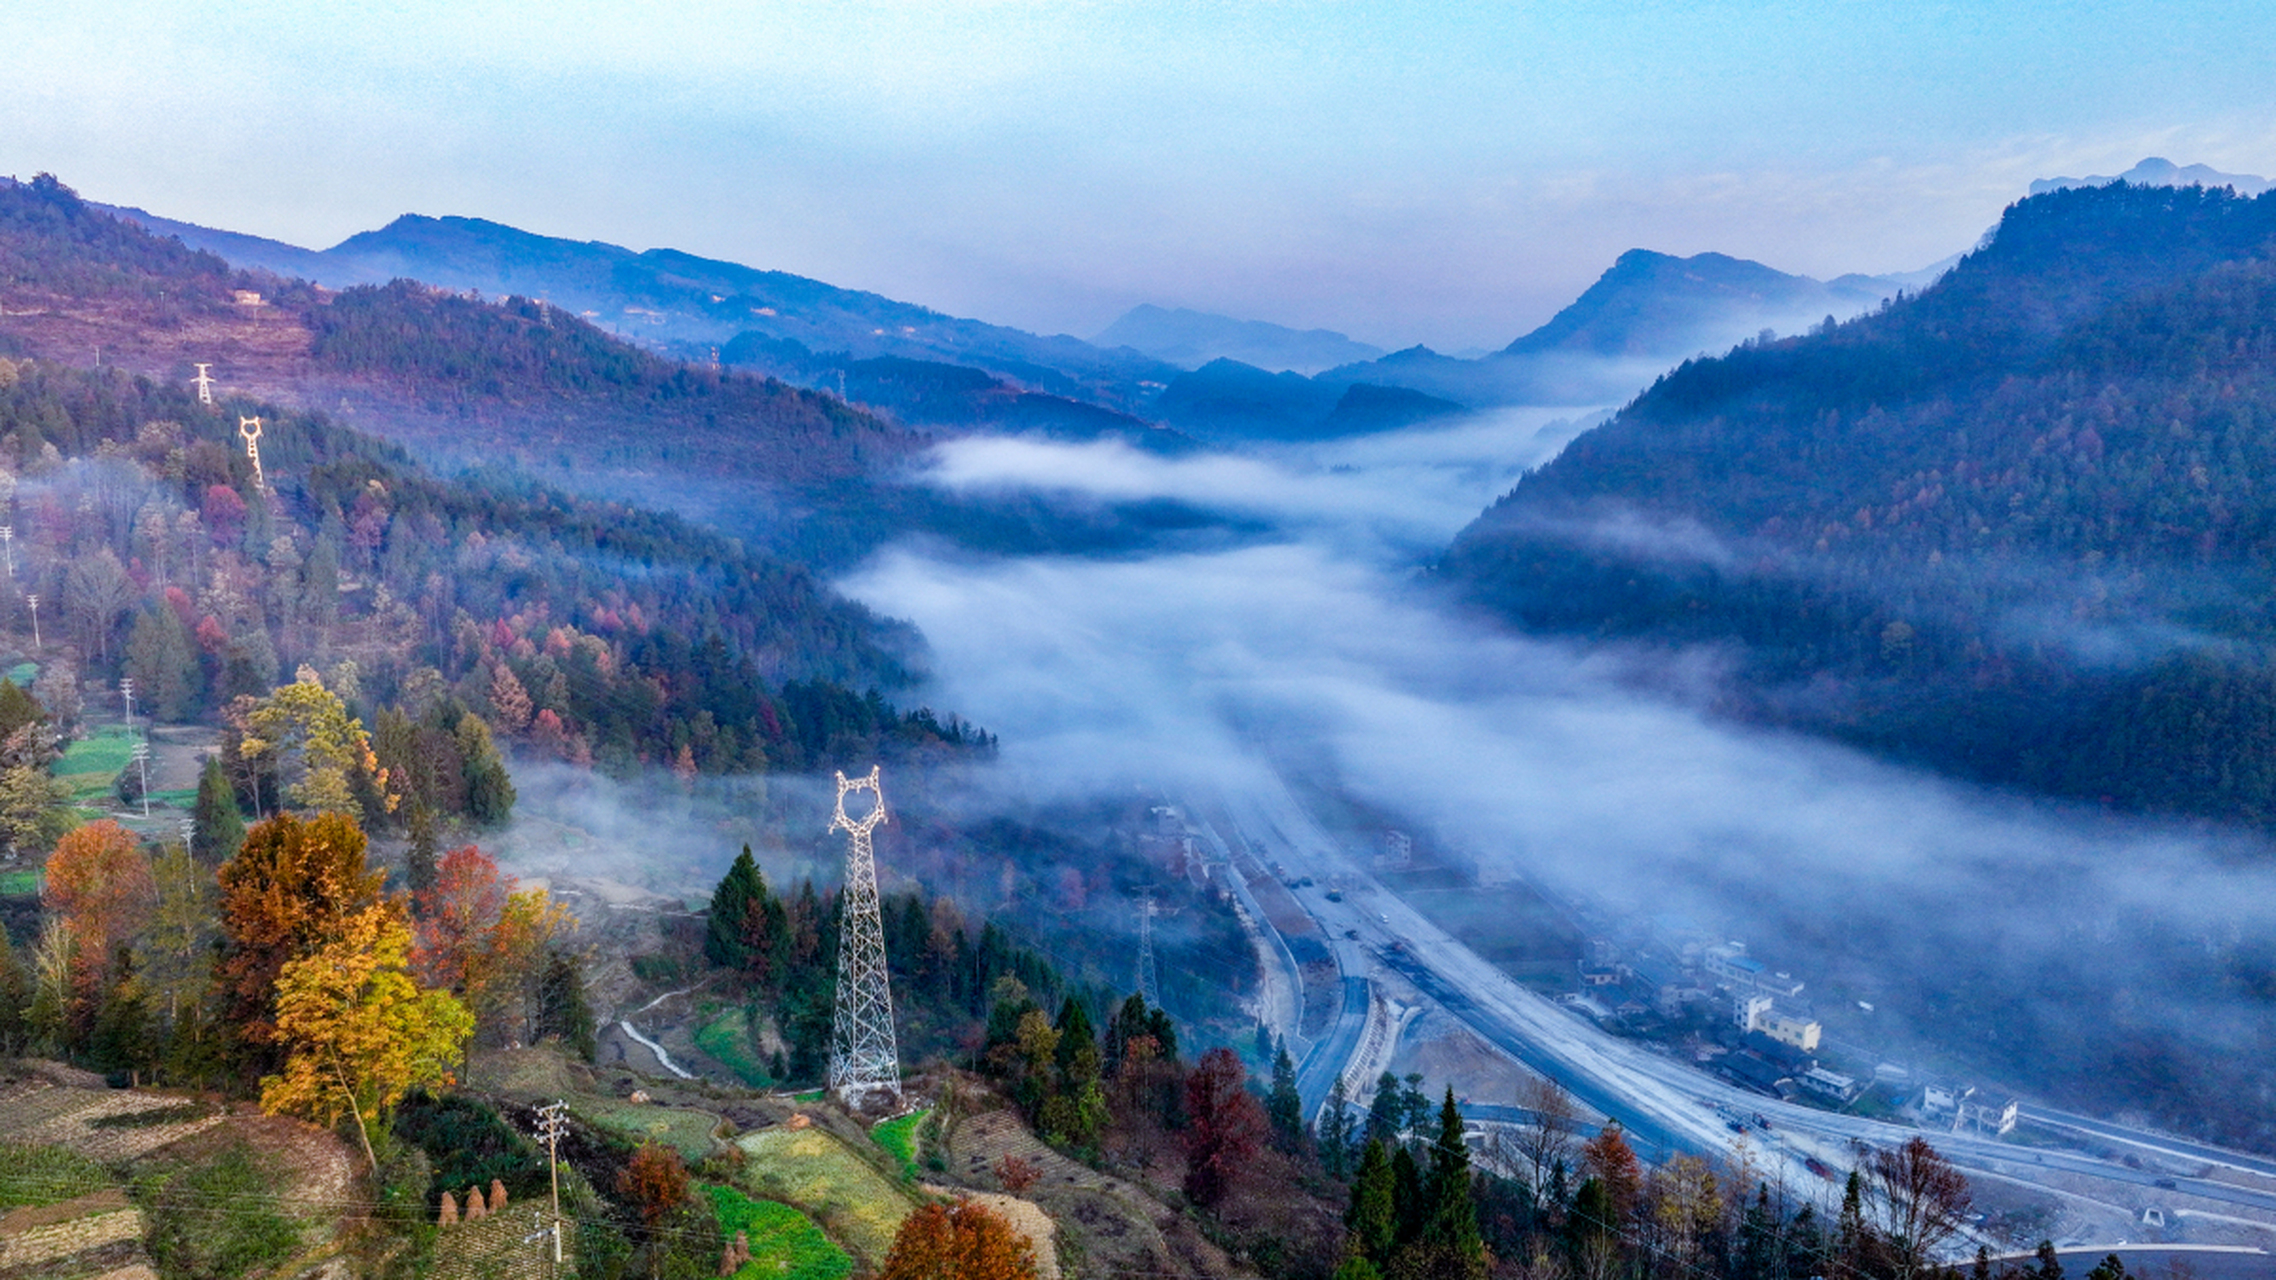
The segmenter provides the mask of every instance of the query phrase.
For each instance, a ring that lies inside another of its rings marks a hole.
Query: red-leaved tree
[[[1206,1053],[1184,1084],[1189,1127],[1185,1136],[1188,1169],[1183,1186],[1189,1198],[1202,1207],[1214,1207],[1229,1189],[1239,1169],[1255,1155],[1267,1132],[1267,1120],[1260,1102],[1245,1088],[1245,1069],[1233,1051],[1220,1047]]]

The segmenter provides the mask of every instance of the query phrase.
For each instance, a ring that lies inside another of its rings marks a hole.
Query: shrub
[[[149,1217],[148,1249],[164,1280],[222,1280],[241,1276],[291,1258],[301,1243],[301,1226],[273,1208],[273,1188],[244,1147],[233,1147],[204,1164],[171,1175],[150,1189],[145,1207]],[[230,1213],[215,1213],[214,1205],[229,1205]]]

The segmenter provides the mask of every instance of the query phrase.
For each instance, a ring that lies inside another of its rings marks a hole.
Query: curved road
[[[1557,1082],[1662,1155],[1684,1152],[1721,1156],[1734,1139],[1725,1116],[1761,1114],[1772,1121],[1768,1131],[1750,1126],[1746,1137],[1799,1183],[1811,1158],[1837,1168],[1853,1163],[1852,1144],[1896,1145],[1920,1133],[1917,1129],[1796,1106],[1737,1088],[1638,1043],[1619,1039],[1516,982],[1391,893],[1321,830],[1283,788],[1227,797],[1222,810],[1239,829],[1224,836],[1246,839],[1264,855],[1342,885],[1341,902],[1329,901],[1325,883],[1294,892],[1332,941],[1347,984],[1343,1015],[1303,1064],[1322,1091],[1347,1061],[1366,1016],[1366,1002],[1352,998],[1350,984],[1377,959],[1395,969],[1487,1040]],[[2030,1182],[2061,1174],[2090,1177],[2125,1187],[2164,1190],[2276,1213],[2276,1192],[2135,1168],[2077,1152],[2025,1147],[1972,1135],[1932,1134],[1940,1152],[1964,1168]],[[2093,1120],[2040,1111],[2055,1122],[2181,1161],[2263,1171],[2275,1162]],[[2110,1204],[2128,1210],[2145,1198],[2137,1190]]]

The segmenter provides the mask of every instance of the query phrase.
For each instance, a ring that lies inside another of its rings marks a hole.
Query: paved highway
[[[1349,1056],[1366,1019],[1366,1003],[1352,997],[1350,981],[1382,965],[1393,969],[1483,1037],[1621,1123],[1649,1154],[1724,1154],[1731,1147],[1733,1116],[1763,1115],[1770,1128],[1749,1126],[1746,1136],[1759,1155],[1785,1167],[1790,1182],[1807,1186],[1807,1160],[1840,1169],[1853,1163],[1852,1144],[1896,1145],[1919,1130],[1797,1106],[1739,1089],[1642,1044],[1620,1039],[1519,984],[1409,906],[1322,831],[1283,788],[1227,797],[1217,812],[1223,842],[1243,841],[1266,866],[1277,861],[1314,878],[1315,885],[1292,891],[1330,939],[1347,982],[1343,1013],[1302,1064],[1305,1076],[1323,1090]],[[2082,1152],[2026,1147],[1972,1135],[1930,1133],[1938,1149],[1963,1168],[2029,1182],[2059,1174],[2100,1180],[2107,1188],[2095,1197],[2122,1213],[2182,1193],[2276,1214],[2276,1193],[2128,1166]],[[2084,1118],[2042,1111],[2041,1117],[2163,1157],[2179,1168],[2219,1165],[2262,1171],[2276,1162]]]

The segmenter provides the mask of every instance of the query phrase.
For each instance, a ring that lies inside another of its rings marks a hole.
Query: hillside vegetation
[[[1933,287],[1856,321],[1687,363],[1522,483],[1460,536],[1443,567],[1474,598],[1525,627],[1648,644],[1727,645],[1737,658],[1735,704],[1744,716],[1808,727],[1969,777],[2133,808],[2276,826],[2276,576],[2276,263],[2276,200],[2217,191],[2119,186],[2038,195],[2011,208],[1990,240]]]

